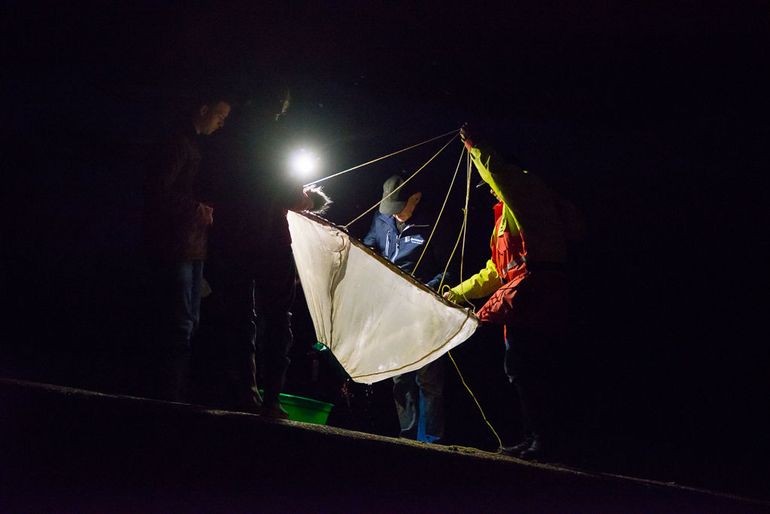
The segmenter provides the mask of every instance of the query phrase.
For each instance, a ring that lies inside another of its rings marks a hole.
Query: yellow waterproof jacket
[[[491,247],[495,251],[497,238],[502,237],[504,229],[510,232],[509,239],[520,237],[522,241],[521,256],[528,261],[552,264],[563,264],[566,260],[566,242],[560,216],[556,207],[554,195],[539,178],[526,172],[516,165],[504,162],[494,151],[482,145],[475,145],[468,150],[476,168],[482,178],[503,202],[501,217],[495,225]],[[516,289],[526,274],[526,266],[519,263],[513,273],[508,269],[501,269],[500,257],[493,254],[493,258],[487,261],[485,268],[450,290],[455,299],[463,298],[476,299],[491,295],[500,289]],[[515,291],[500,291],[477,313],[488,321],[504,322]],[[513,260],[514,254],[508,260]]]
[[[515,226],[525,234],[528,260],[540,263],[565,264],[567,257],[567,245],[563,223],[557,207],[557,197],[540,178],[513,164],[504,162],[497,153],[490,149],[477,144],[469,150],[473,162],[481,177],[495,192],[505,205],[503,214],[511,227]]]

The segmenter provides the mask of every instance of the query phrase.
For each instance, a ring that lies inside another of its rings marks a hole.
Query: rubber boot
[[[191,364],[191,358],[189,348],[176,348],[174,349],[169,349],[158,359],[161,361],[157,369],[155,392],[153,396],[163,400],[175,402],[188,402],[187,393],[188,389]]]
[[[519,457],[521,452],[525,450],[529,449],[532,444],[533,440],[533,436],[529,434],[520,442],[512,446],[508,446],[502,447],[497,451],[500,453],[509,456]]]
[[[542,437],[534,433],[530,446],[520,451],[519,458],[526,460],[541,461],[546,459],[546,452],[547,448],[543,441]]]
[[[255,355],[251,352],[238,367],[237,374],[233,382],[234,393],[233,395],[234,401],[230,409],[245,412],[260,414],[263,400],[258,389],[256,381],[256,372]]]

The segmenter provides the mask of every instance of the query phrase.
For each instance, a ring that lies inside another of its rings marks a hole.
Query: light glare
[[[317,170],[319,166],[319,158],[312,152],[305,149],[300,149],[292,154],[290,160],[290,167],[293,173],[302,178],[307,178],[313,175]]]

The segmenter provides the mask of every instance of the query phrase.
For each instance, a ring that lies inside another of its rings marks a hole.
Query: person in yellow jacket
[[[513,163],[506,162],[482,141],[473,139],[468,127],[462,127],[461,136],[477,171],[498,201],[494,208],[495,224],[490,241],[491,257],[481,271],[444,293],[446,298],[457,303],[468,300],[490,297],[476,313],[482,323],[503,325],[506,347],[504,369],[518,394],[525,437],[520,444],[499,449],[502,453],[532,460],[546,460],[551,456],[548,443],[552,429],[552,411],[553,350],[566,331],[568,302],[566,273],[567,239],[563,219],[560,213],[558,196],[549,189],[542,180]]]

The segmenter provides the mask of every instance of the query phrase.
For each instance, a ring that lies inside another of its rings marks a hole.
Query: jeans
[[[203,273],[203,261],[196,260],[168,263],[152,263],[150,275],[151,287],[155,294],[152,309],[156,334],[153,338],[151,367],[153,374],[149,395],[162,399],[174,401],[186,401],[190,369],[191,347],[191,339],[199,324],[200,314],[201,288]]]
[[[393,378],[393,393],[400,425],[400,437],[414,439],[423,442],[436,443],[441,442],[444,436],[444,424],[445,418],[443,401],[444,373],[444,359],[439,359],[417,370],[400,375]]]

